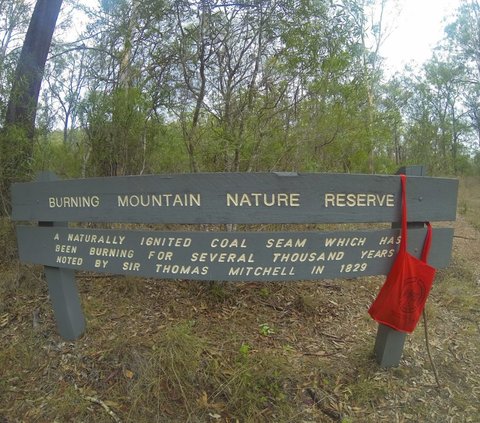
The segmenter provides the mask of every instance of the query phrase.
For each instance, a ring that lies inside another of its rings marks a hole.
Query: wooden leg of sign
[[[403,350],[406,337],[406,333],[395,330],[383,324],[379,324],[375,344],[374,351],[377,362],[382,368],[386,368],[398,366],[403,353]]]
[[[403,353],[404,345],[406,338],[406,334],[395,330],[383,324],[379,324],[374,349],[374,353],[378,364],[383,368],[395,367],[399,365]],[[426,170],[424,166],[408,166],[400,168],[397,174],[404,174],[408,176],[426,176]],[[408,222],[408,228],[420,227],[424,226],[424,222]],[[391,228],[399,228],[401,224],[395,223]]]
[[[70,269],[51,267],[45,266],[44,269],[49,291],[50,298],[54,312],[58,331],[62,338],[69,340],[74,340],[79,338],[83,333],[85,329],[85,321],[81,305],[76,281],[74,271]]]
[[[85,329],[85,320],[81,304],[75,276],[74,270],[69,269],[45,266],[44,268],[46,280],[48,285],[49,295],[52,305],[56,321],[58,331],[62,338],[69,340],[74,340],[79,338],[83,333]],[[59,179],[53,172],[42,172],[37,177],[37,181],[52,181]],[[50,227],[54,226],[63,227],[68,226],[68,222],[39,222],[39,226],[46,226]]]

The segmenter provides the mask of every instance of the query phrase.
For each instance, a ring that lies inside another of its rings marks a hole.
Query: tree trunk
[[[0,158],[1,162],[0,191],[1,212],[9,213],[9,188],[12,181],[25,178],[29,171],[33,146],[35,122],[39,94],[45,66],[51,42],[57,19],[63,0],[37,0],[29,25],[17,66],[7,107],[5,119],[5,125],[0,136]]]
[[[57,19],[63,0],[37,0],[22,49],[16,70],[14,81],[7,108],[6,125],[14,125],[25,130],[27,136],[32,140],[38,100],[44,69]]]

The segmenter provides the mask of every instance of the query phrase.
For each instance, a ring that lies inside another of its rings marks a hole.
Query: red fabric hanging
[[[406,192],[406,176],[401,174],[402,198],[402,216],[401,239],[399,251],[385,282],[368,312],[378,322],[391,327],[399,331],[411,333],[415,329],[432,286],[435,275],[435,269],[426,263],[430,249],[432,233],[431,225],[427,222],[427,233],[424,243],[421,259],[416,258],[407,252],[407,215]]]

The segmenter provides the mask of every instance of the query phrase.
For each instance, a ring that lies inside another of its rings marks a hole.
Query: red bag
[[[415,329],[425,304],[435,276],[435,269],[427,264],[427,259],[430,248],[432,232],[431,226],[427,222],[427,233],[424,243],[421,260],[407,253],[407,216],[406,193],[406,176],[401,174],[402,198],[402,214],[401,241],[398,254],[384,284],[380,290],[375,300],[368,311],[372,318],[378,322],[391,327],[399,331],[411,333]]]

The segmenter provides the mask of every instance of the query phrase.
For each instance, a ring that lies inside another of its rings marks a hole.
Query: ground
[[[3,222],[0,300],[0,422],[333,422],[476,422],[480,421],[480,238],[480,191],[478,179],[465,179],[462,183],[452,262],[447,269],[439,271],[426,309],[430,350],[434,365],[433,369],[426,350],[424,322],[408,337],[400,367],[381,370],[371,355],[377,326],[366,313],[385,277],[314,282],[282,283],[204,283],[184,281],[167,281],[79,274],[78,282],[87,322],[86,334],[77,342],[65,342],[57,335],[41,267],[20,265],[15,258],[14,239],[10,223]],[[438,386],[434,373],[434,367],[438,374]]]

